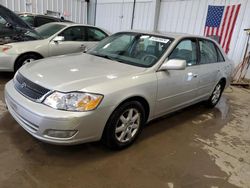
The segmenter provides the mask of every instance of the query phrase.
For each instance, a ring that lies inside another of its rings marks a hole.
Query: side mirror
[[[57,36],[52,40],[57,43],[57,42],[64,41],[64,36]]]
[[[159,70],[161,71],[170,70],[184,70],[186,67],[186,60],[172,59],[165,61],[161,66]]]
[[[13,26],[9,23],[7,22],[5,25],[6,28],[10,28],[13,29]]]

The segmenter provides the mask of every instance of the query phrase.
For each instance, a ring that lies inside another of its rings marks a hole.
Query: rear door
[[[218,81],[219,81],[220,77],[221,66],[223,65],[224,61],[224,60],[223,56],[219,56],[222,54],[218,54],[217,47],[212,41],[204,39],[198,39],[199,41],[199,45],[200,63],[199,68],[200,66],[199,75],[199,79],[200,79],[199,83],[199,87],[198,94],[201,98],[206,96],[210,96],[210,95]]]
[[[192,38],[188,39],[183,39],[175,48],[170,55],[168,59],[177,59],[186,60],[187,66],[185,70],[177,70],[161,71],[157,72],[158,84],[158,89],[156,109],[156,115],[160,115],[183,107],[191,103],[196,100],[197,96],[197,91],[199,80],[198,76],[199,66],[197,66],[198,62],[198,51],[197,42],[196,38]]]
[[[49,44],[49,55],[52,56],[67,54],[72,53],[82,52],[85,50],[86,46],[85,47],[86,35],[86,30],[84,26],[73,26],[67,28],[58,35],[59,36],[63,36],[65,40],[61,41],[55,42],[52,40]]]

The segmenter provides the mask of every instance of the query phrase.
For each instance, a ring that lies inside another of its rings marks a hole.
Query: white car
[[[54,22],[43,25],[35,30],[36,31],[30,30],[23,30],[17,31],[23,34],[22,35],[13,37],[9,39],[5,37],[5,40],[0,43],[0,71],[17,71],[23,64],[31,62],[31,61],[47,57],[60,55],[72,53],[82,52],[94,46],[100,41],[108,36],[108,33],[96,27],[88,25],[69,23],[58,22]]]

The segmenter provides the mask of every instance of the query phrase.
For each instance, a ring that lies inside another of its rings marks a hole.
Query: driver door
[[[186,106],[191,103],[195,101],[197,97],[197,92],[199,80],[198,76],[199,66],[197,66],[198,61],[197,56],[197,42],[195,38],[190,39],[185,39],[180,42],[179,43],[172,52],[168,58],[169,59],[177,59],[186,60],[187,66],[185,70],[173,70],[159,71],[157,72],[158,84],[158,89],[156,107],[156,116],[168,113],[176,110]]]
[[[58,36],[61,36],[65,39],[61,41],[57,41],[51,40],[49,44],[49,55],[52,56],[67,54],[72,53],[83,52],[85,49],[86,48],[84,40],[85,42],[86,38],[86,32],[85,27],[81,26],[75,26],[67,28],[65,30],[61,32]]]

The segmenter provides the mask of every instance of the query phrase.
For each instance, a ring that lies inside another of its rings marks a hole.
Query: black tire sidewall
[[[24,63],[25,60],[30,59],[36,59],[34,60],[41,59],[37,56],[39,55],[31,54],[26,54],[28,55],[24,55],[19,58],[18,59],[15,64],[14,67],[14,72],[18,71],[18,69],[22,67]]]
[[[103,136],[103,140],[106,146],[107,146],[112,149],[122,149],[131,145],[136,139],[140,133],[144,124],[145,124],[145,109],[144,109],[142,104],[136,101],[129,101],[131,102],[127,102],[118,107],[111,115],[106,125]],[[140,120],[140,124],[138,130],[136,134],[130,141],[126,142],[123,143],[117,140],[115,133],[116,126],[118,121],[120,117],[126,110],[131,109],[129,108],[134,108],[139,111],[140,115],[141,113]]]

